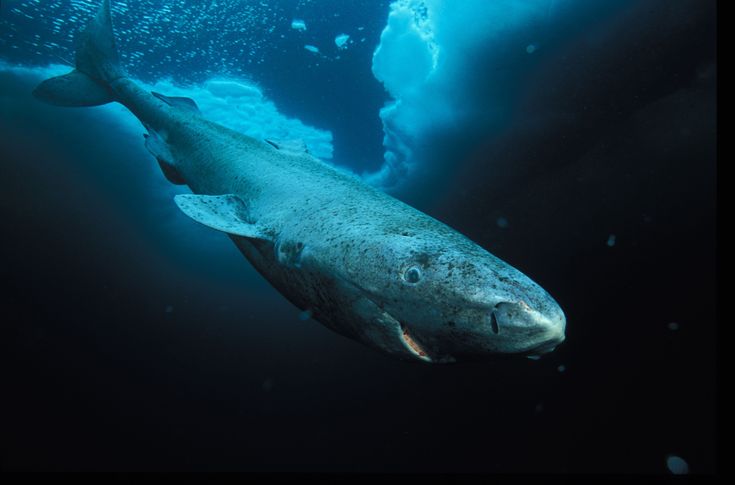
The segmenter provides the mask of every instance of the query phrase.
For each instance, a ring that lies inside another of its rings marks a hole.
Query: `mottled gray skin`
[[[551,296],[526,276],[444,224],[302,151],[275,147],[208,121],[196,112],[155,97],[124,76],[109,45],[103,30],[110,30],[108,1],[104,1],[99,15],[85,31],[92,43],[77,53],[77,69],[107,88],[111,99],[124,104],[165,147],[170,170],[196,194],[209,195],[233,194],[237,202],[236,215],[217,212],[215,225],[186,208],[203,200],[196,198],[177,201],[184,211],[200,222],[222,230],[222,218],[232,217],[242,230],[226,230],[241,252],[268,281],[298,308],[310,311],[314,318],[331,329],[398,358],[436,363],[481,359],[496,354],[540,354],[551,350],[564,340],[565,316]],[[57,92],[45,92],[43,83],[36,94],[47,101],[65,104]],[[98,103],[101,93],[89,94]]]

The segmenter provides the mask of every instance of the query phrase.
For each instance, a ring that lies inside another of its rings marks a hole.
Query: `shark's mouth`
[[[433,361],[426,349],[412,336],[407,326],[403,324],[400,324],[401,340],[405,347],[412,355],[421,360],[427,362],[433,362]]]
[[[401,322],[373,300],[370,292],[356,284],[350,283],[354,287],[358,288],[363,295],[354,302],[356,312],[375,315],[372,322],[377,325],[367,325],[377,331],[364,333],[362,339],[371,345],[394,354],[399,353],[404,357],[408,356],[426,363],[434,363],[455,362],[451,356],[437,357],[434,352],[429,352],[425,344],[414,336],[407,325]]]

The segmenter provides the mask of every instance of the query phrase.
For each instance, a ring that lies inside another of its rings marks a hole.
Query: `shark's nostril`
[[[498,334],[499,332],[499,327],[496,316],[494,310],[491,314],[491,321],[490,319],[491,327],[493,333]]]

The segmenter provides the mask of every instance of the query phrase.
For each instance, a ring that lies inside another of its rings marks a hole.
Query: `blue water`
[[[143,127],[119,105],[66,110],[40,104],[29,93],[44,78],[67,71],[73,60],[74,35],[95,10],[98,2],[77,0],[5,0],[0,5],[0,217],[3,223],[4,366],[2,468],[10,470],[165,470],[670,473],[715,472],[715,292],[716,74],[714,1],[421,0],[114,0],[113,18],[122,60],[130,76],[157,92],[194,98],[207,118],[259,138],[302,138],[312,153],[444,221],[532,277],[553,294],[568,315],[567,342],[540,361],[512,360],[442,367],[397,362],[331,332],[299,312],[259,276],[225,236],[193,223],[174,206],[173,196],[189,189],[170,185],[143,146]]]

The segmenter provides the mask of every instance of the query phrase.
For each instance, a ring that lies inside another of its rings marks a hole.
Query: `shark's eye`
[[[411,284],[415,284],[419,282],[421,278],[421,270],[415,266],[411,266],[404,272],[403,277],[404,281]]]

